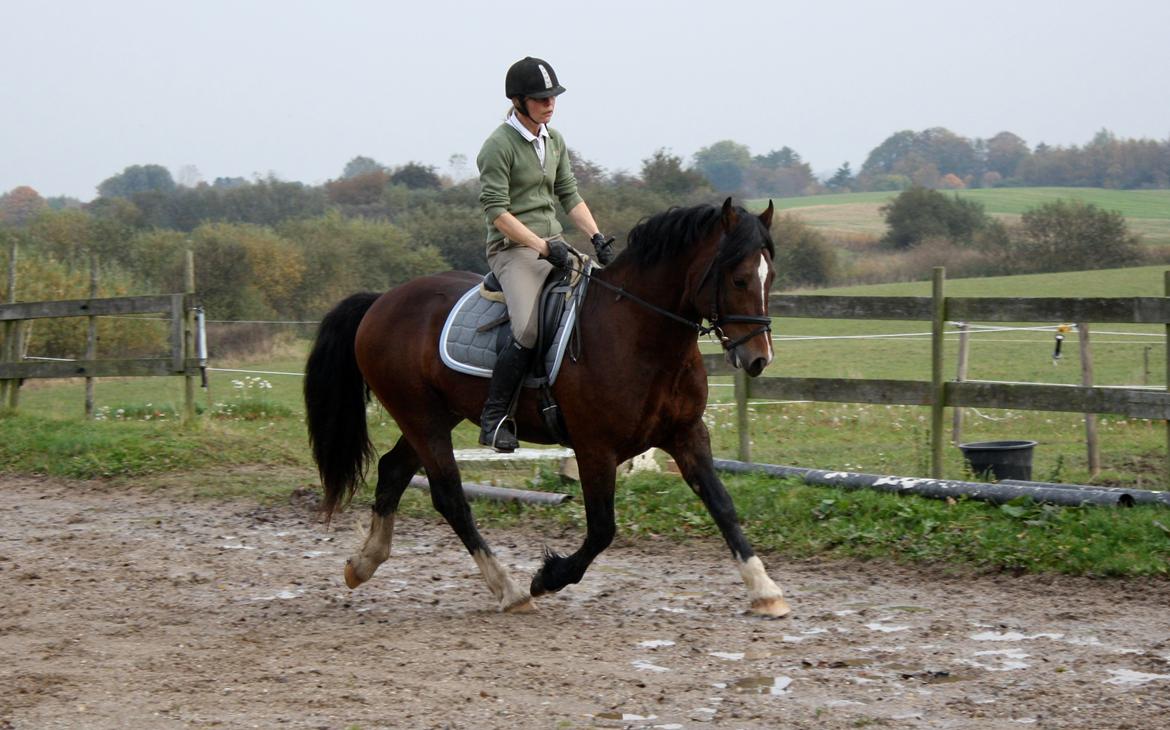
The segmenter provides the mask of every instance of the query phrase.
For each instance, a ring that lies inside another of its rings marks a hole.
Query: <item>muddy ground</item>
[[[581,585],[539,600],[535,615],[498,615],[475,568],[450,531],[435,519],[400,518],[392,557],[370,582],[351,593],[342,582],[342,563],[358,539],[351,529],[359,514],[347,513],[329,530],[314,521],[308,494],[277,507],[180,499],[163,493],[78,482],[10,478],[0,481],[0,728],[121,728],[254,727],[335,728],[580,728],[855,728],[1141,728],[1170,727],[1170,583],[1163,581],[1100,581],[1059,577],[965,576],[867,563],[786,563],[779,554],[762,556],[795,608],[792,618],[766,621],[744,613],[748,601],[722,544],[618,543],[600,558]],[[544,544],[571,550],[580,535],[489,531],[498,553],[518,573],[529,576]]]

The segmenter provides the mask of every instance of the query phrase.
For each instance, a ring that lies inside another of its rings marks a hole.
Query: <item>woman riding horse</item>
[[[526,57],[508,68],[504,91],[513,104],[505,121],[487,138],[477,158],[481,185],[480,200],[487,223],[487,260],[504,293],[512,330],[512,341],[499,352],[480,420],[480,443],[507,453],[519,447],[508,410],[529,369],[538,333],[536,310],[541,287],[553,267],[568,268],[570,256],[555,209],[558,201],[576,227],[591,237],[603,266],[613,258],[610,248],[577,190],[564,137],[548,127],[559,95],[565,91],[551,66],[541,59]]]
[[[450,432],[459,422],[479,416],[487,390],[485,379],[449,369],[438,356],[439,336],[450,309],[481,277],[458,271],[413,280],[384,294],[355,293],[324,317],[306,367],[305,391],[310,439],[325,491],[322,509],[328,517],[353,495],[374,452],[365,422],[368,394],[374,393],[402,430],[396,445],[378,460],[376,490],[368,535],[344,568],[351,589],[370,579],[379,565],[389,557],[398,502],[417,469],[425,469],[434,506],[450,524],[476,562],[501,611],[531,610],[531,598],[580,581],[591,561],[609,545],[615,534],[614,495],[617,464],[655,446],[671,455],[721,531],[744,580],[753,611],[766,616],[786,616],[789,605],[744,536],[732,500],[715,472],[704,420],[708,385],[697,334],[716,334],[730,363],[754,377],[772,360],[767,298],[773,276],[772,205],[760,216],[751,215],[728,200],[720,207],[704,205],[664,212],[634,227],[620,256],[595,275],[579,314],[579,358],[564,364],[552,388],[578,461],[587,524],[585,541],[569,556],[548,552],[526,591],[516,583],[480,534],[463,492]],[[522,393],[515,414],[520,439],[555,444],[542,418],[536,392]]]

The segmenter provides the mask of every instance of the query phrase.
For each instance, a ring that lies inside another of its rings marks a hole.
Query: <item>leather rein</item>
[[[646,308],[694,330],[700,336],[712,334],[716,336],[725,351],[729,351],[762,334],[771,333],[771,317],[762,315],[723,314],[720,307],[721,279],[716,272],[711,310],[712,314],[707,318],[710,326],[704,326],[646,301],[624,289],[597,278],[581,269],[569,267],[591,282],[601,286]],[[724,333],[722,327],[729,323],[733,324],[737,323],[756,324],[761,325],[748,334],[733,341]],[[713,271],[716,257],[713,257],[699,283],[699,291]]]

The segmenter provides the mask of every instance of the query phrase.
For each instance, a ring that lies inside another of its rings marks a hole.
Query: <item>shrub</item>
[[[987,225],[989,219],[979,203],[954,196],[949,197],[937,191],[921,187],[913,187],[900,194],[890,203],[881,208],[889,230],[881,241],[888,247],[903,249],[913,247],[928,238],[937,237],[945,238],[954,243],[971,243],[975,233]]]
[[[776,286],[782,288],[797,286],[826,286],[835,280],[839,269],[836,253],[828,243],[823,234],[792,216],[784,215],[773,224],[772,236],[777,248],[776,263]]]
[[[1060,199],[1029,210],[1023,214],[1013,252],[1013,260],[1016,265],[1027,270],[1056,271],[1123,267],[1140,263],[1143,257],[1138,236],[1130,232],[1121,212],[1101,209],[1094,204]]]

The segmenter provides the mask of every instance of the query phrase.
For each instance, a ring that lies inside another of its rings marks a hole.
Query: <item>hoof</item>
[[[365,581],[359,577],[356,570],[353,566],[351,562],[347,561],[344,571],[344,577],[346,585],[351,589],[355,589]]]
[[[521,614],[536,612],[536,606],[530,597],[526,597],[522,599],[502,608],[502,612],[506,613]]]
[[[773,618],[779,618],[787,616],[792,610],[783,597],[772,597],[770,598],[760,598],[752,602],[751,609],[752,613],[762,616]]]

